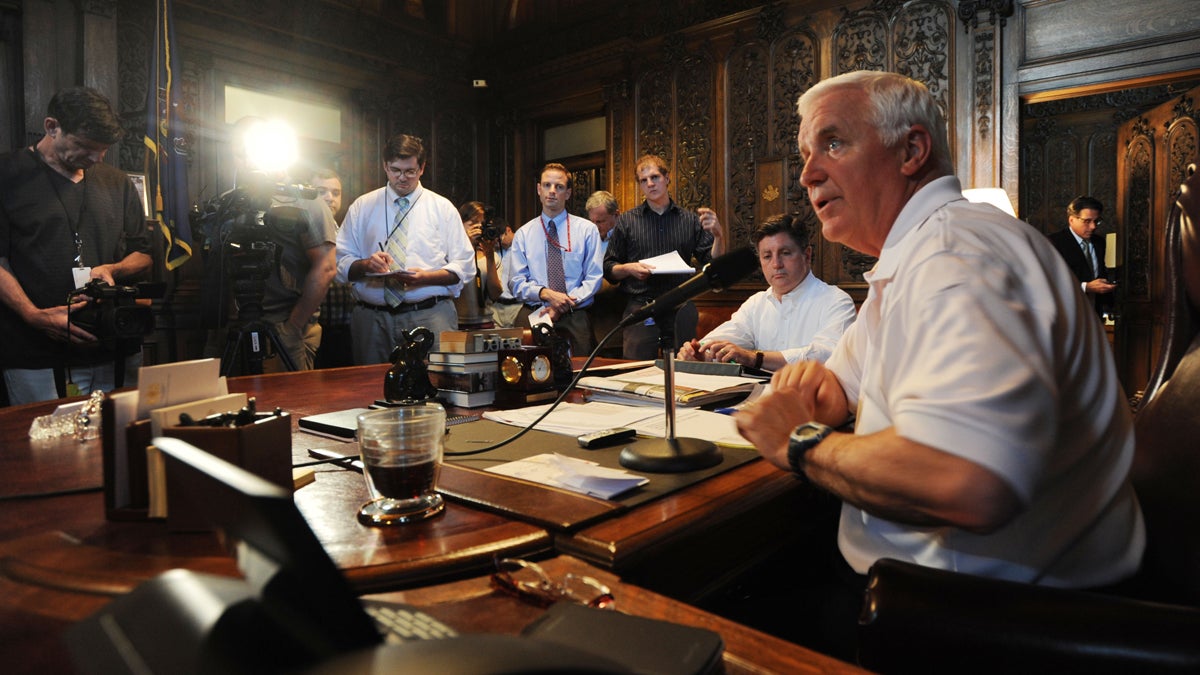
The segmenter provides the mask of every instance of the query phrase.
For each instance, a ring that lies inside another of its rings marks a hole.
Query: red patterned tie
[[[564,293],[566,292],[565,276],[562,257],[562,251],[558,239],[556,225],[552,219],[547,224],[546,256],[547,262],[548,285],[550,289]]]

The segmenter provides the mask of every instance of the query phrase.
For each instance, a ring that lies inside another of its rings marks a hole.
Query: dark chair
[[[1200,178],[1193,165],[1169,216],[1165,241],[1169,311],[1162,355],[1135,417],[1137,446],[1131,475],[1145,515],[1148,543],[1140,574],[1128,588],[1136,598],[997,581],[885,559],[872,566],[860,624],[860,663],[880,672],[1082,672],[1093,673],[1200,672],[1200,320]]]

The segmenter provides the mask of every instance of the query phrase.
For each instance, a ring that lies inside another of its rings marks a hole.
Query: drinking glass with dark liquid
[[[441,513],[445,504],[436,487],[442,456],[442,447],[445,431],[445,411],[439,403],[425,403],[368,412],[358,415],[358,437],[366,481],[371,500],[360,509],[357,519],[365,525],[391,525],[419,521]]]

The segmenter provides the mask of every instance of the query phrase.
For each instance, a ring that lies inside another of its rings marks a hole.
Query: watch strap
[[[753,366],[754,369],[761,369],[764,361],[764,353],[761,351],[757,351],[755,356],[755,360]]]
[[[788,462],[793,474],[801,478],[807,477],[804,471],[805,457],[810,450],[826,438],[834,430],[830,426],[815,422],[810,422],[799,426],[792,432],[789,438],[788,453]]]

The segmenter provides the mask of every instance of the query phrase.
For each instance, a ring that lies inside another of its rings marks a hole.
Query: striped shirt
[[[645,202],[620,214],[612,231],[604,261],[604,277],[613,283],[619,284],[622,292],[643,302],[656,298],[664,292],[679,285],[682,278],[678,275],[654,275],[643,281],[631,276],[619,281],[612,276],[612,269],[615,265],[638,261],[676,250],[685,261],[691,261],[698,268],[710,262],[713,243],[713,236],[704,230],[696,213],[680,207],[672,200],[664,213],[660,216]]]

